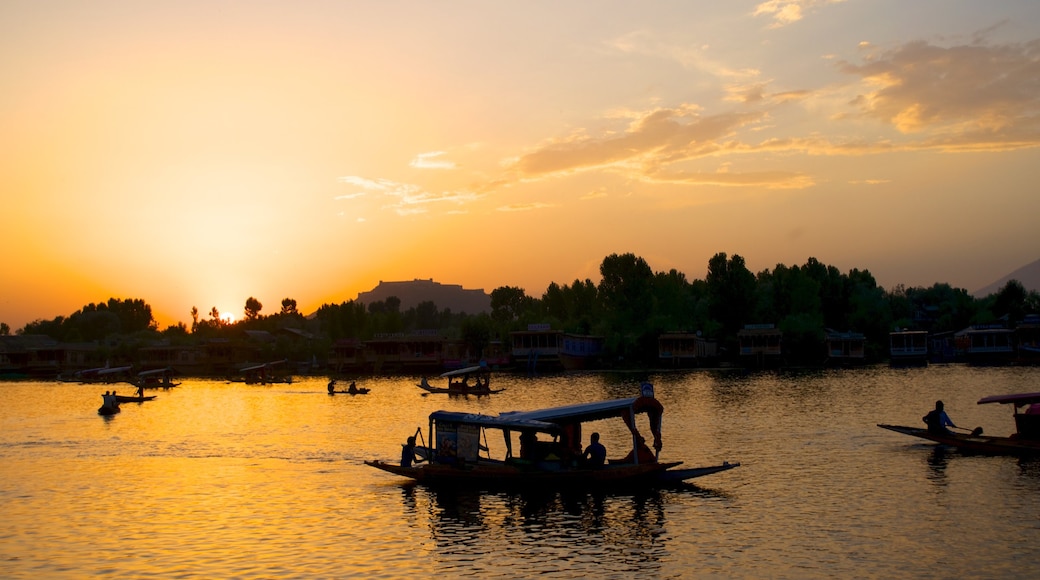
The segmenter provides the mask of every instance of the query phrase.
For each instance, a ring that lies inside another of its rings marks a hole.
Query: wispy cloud
[[[512,204],[498,207],[496,211],[505,212],[520,212],[531,211],[556,207],[556,204],[552,204],[540,202],[533,202],[535,203]]]
[[[450,160],[438,159],[447,154],[443,151],[430,152],[418,154],[415,159],[410,162],[410,166],[419,169],[456,169],[456,164]]]
[[[756,68],[734,68],[710,56],[711,48],[707,45],[692,46],[685,44],[677,44],[663,41],[650,31],[638,30],[627,33],[613,40],[609,46],[622,53],[639,55],[674,62],[686,69],[699,71],[720,78],[739,78],[744,79],[757,77],[760,73]]]
[[[765,15],[771,17],[773,22],[769,28],[779,28],[802,20],[806,12],[822,5],[840,3],[845,0],[768,0],[757,5],[753,15],[757,17]]]
[[[338,178],[339,182],[361,187],[363,191],[339,196],[334,199],[341,200],[350,200],[369,194],[381,195],[391,201],[381,208],[395,211],[399,215],[405,216],[425,213],[427,205],[442,203],[460,205],[477,200],[482,196],[475,193],[466,191],[449,191],[438,193],[433,193],[426,191],[419,185],[398,182],[387,179],[371,179],[358,176],[346,176]]]

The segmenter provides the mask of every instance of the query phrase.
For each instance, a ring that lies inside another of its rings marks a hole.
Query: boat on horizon
[[[929,440],[958,449],[965,452],[998,455],[1040,455],[1040,392],[990,396],[980,399],[977,404],[999,403],[1012,405],[1017,432],[1008,437],[983,435],[983,429],[979,426],[969,433],[934,433],[925,428],[882,424],[876,426],[892,431]],[[1025,412],[1020,412],[1019,408],[1029,406]]]
[[[482,365],[475,365],[443,373],[439,376],[448,380],[448,387],[435,387],[429,384],[425,376],[416,386],[428,393],[456,395],[469,395],[482,396],[501,392],[506,389],[491,389],[490,384],[490,369]],[[469,383],[472,377],[473,383]]]
[[[389,462],[377,460],[365,461],[366,465],[431,486],[491,488],[606,488],[629,487],[640,488],[675,485],[691,479],[739,467],[738,462],[702,467],[682,468],[683,461],[660,461],[662,404],[653,397],[653,387],[646,382],[639,397],[584,403],[530,411],[518,411],[489,415],[466,412],[436,411],[429,416],[429,424],[424,444],[413,448],[418,461]],[[585,460],[582,448],[582,429],[594,422],[619,418],[627,427],[628,437],[622,448],[628,455],[596,465]],[[650,449],[636,426],[638,415],[647,415],[656,451]],[[490,442],[488,432],[503,437],[500,441]],[[422,436],[421,427],[416,434]]]

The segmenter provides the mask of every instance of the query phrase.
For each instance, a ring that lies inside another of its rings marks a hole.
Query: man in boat
[[[331,379],[328,384],[327,389],[329,394],[334,394],[335,392],[335,385],[336,381],[335,379]]]
[[[590,443],[583,453],[583,459],[586,466],[594,469],[603,467],[606,457],[606,448],[600,441],[600,436],[598,432],[593,432],[590,437]]]
[[[944,403],[939,399],[935,404],[935,409],[931,411],[922,418],[926,424],[929,432],[933,434],[944,435],[952,434],[947,427],[952,427],[957,428],[956,426],[948,416],[944,410]]]
[[[353,394],[357,394],[358,390],[354,381],[352,381],[348,389],[348,393]]]
[[[415,453],[416,441],[415,436],[409,436],[406,443],[403,447],[400,465],[403,467],[411,467],[415,459]]]

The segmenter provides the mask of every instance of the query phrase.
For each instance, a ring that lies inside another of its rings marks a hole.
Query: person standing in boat
[[[335,393],[335,385],[336,381],[335,379],[331,379],[328,384],[327,387],[328,392],[330,395]]]
[[[607,454],[605,446],[600,443],[600,436],[598,432],[593,432],[590,437],[590,444],[584,451],[583,456],[586,466],[594,469],[603,467]]]
[[[943,435],[952,433],[946,427],[958,428],[952,421],[944,410],[944,403],[939,399],[935,404],[935,409],[931,411],[923,417],[923,421],[925,422],[930,433]]]

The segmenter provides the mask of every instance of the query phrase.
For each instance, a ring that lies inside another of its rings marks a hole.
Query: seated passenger
[[[586,466],[594,469],[603,467],[606,459],[606,447],[600,443],[600,436],[598,432],[593,432],[590,437],[590,444],[585,450],[582,457]]]

